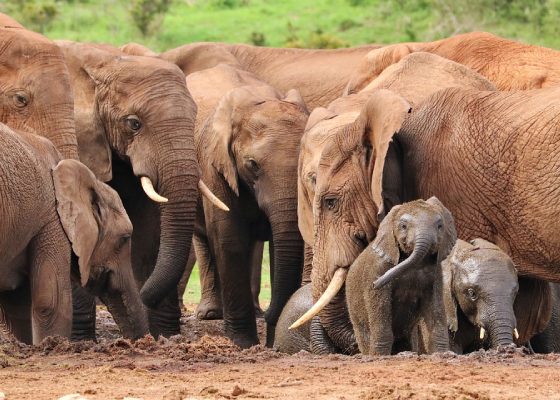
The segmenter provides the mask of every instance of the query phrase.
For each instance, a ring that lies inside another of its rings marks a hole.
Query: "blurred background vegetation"
[[[29,28],[43,33],[53,39],[69,39],[83,41],[102,42],[119,45],[132,41],[142,43],[158,51],[197,41],[240,42],[271,46],[321,48],[345,47],[368,43],[391,43],[401,41],[415,41],[432,40],[467,31],[484,30],[531,43],[560,48],[560,0],[0,0],[0,11],[10,14]]]
[[[206,41],[240,42],[263,46],[320,48],[338,48],[370,43],[386,43],[433,40],[468,31],[483,30],[529,43],[560,48],[560,0],[0,0],[0,11],[9,14],[28,28],[42,33],[52,39],[67,39],[79,41],[101,42],[118,45],[134,41],[146,45],[156,51],[161,51],[191,42]],[[269,304],[270,295],[268,245],[265,249],[261,297],[263,308]],[[185,297],[186,303],[197,303],[200,297],[200,286],[198,282],[198,271],[195,267]]]

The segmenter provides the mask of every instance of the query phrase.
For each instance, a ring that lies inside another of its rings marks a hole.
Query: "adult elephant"
[[[140,293],[143,301],[149,308],[150,331],[154,336],[179,334],[180,311],[177,300],[176,288],[188,257],[191,242],[198,195],[199,175],[193,137],[196,107],[186,87],[184,74],[173,64],[151,57],[126,56],[115,48],[62,41],[57,43],[63,52],[70,72],[75,98],[76,131],[81,160],[102,180],[108,182],[119,194],[134,226],[132,241],[132,263],[135,276],[142,288]],[[93,299],[83,295],[76,321],[79,336],[91,338],[94,334]]]
[[[447,87],[458,86],[492,90],[493,86],[484,78],[461,65],[428,53],[417,53],[410,56],[388,69],[369,87],[360,93],[339,98],[326,108],[316,108],[310,116],[302,142],[298,181],[299,224],[303,237],[312,240],[313,252],[312,288],[314,301],[318,302],[296,325],[311,318],[319,312],[320,327],[325,330],[327,335],[317,326],[311,336],[314,349],[333,347],[330,343],[324,343],[326,336],[341,352],[352,353],[357,351],[352,328],[346,306],[344,282],[348,268],[369,242],[373,240],[378,226],[379,196],[372,181],[372,172],[387,149],[376,149],[373,145],[388,146],[388,139],[408,115],[412,105],[417,104],[429,94]],[[384,88],[404,92],[407,100],[390,96],[386,102],[369,101],[373,92]],[[389,210],[393,205],[401,203],[397,198],[388,197],[384,209]],[[376,114],[375,119],[371,114],[374,110],[385,114]],[[317,144],[320,152],[316,154],[313,149]],[[388,165],[389,170],[399,165]]]
[[[351,229],[364,229],[362,220],[374,225],[376,217],[382,218],[393,205],[415,198],[435,195],[449,208],[455,219],[459,236],[465,238],[480,237],[495,243],[510,255],[520,274],[540,279],[557,280],[560,269],[557,257],[559,244],[555,239],[558,235],[552,222],[559,206],[553,194],[560,182],[551,158],[555,153],[553,144],[558,135],[555,128],[556,111],[553,99],[559,94],[555,88],[523,92],[494,92],[480,89],[480,77],[470,81],[473,88],[465,88],[469,82],[463,78],[464,86],[441,90],[416,103],[416,110],[409,115],[407,101],[395,92],[378,90],[371,94],[355,124],[344,129],[355,133],[347,138],[338,151],[334,145],[324,150],[319,173],[315,201],[318,221],[322,222],[317,231],[317,255],[327,254],[326,261],[315,266],[318,294],[327,293],[319,302],[328,303],[343,285],[346,272],[344,261],[333,257],[332,253],[348,247],[354,241],[347,235],[337,235],[335,229],[344,221],[358,221]],[[529,279],[526,300],[530,313],[525,316],[529,328],[550,316],[548,284]],[[334,190],[343,179],[356,197],[369,200],[358,207],[347,201],[347,191]],[[355,164],[355,157],[374,155],[366,168],[351,174],[344,173]],[[352,330],[341,320],[334,332],[349,344],[353,341]],[[536,192],[529,190],[525,184],[530,181],[540,189]],[[325,307],[324,312],[341,305],[336,302]],[[464,77],[475,76],[474,72],[466,71]],[[327,318],[326,330],[334,328]],[[404,76],[396,75],[396,81],[402,81]],[[398,85],[391,85],[392,89],[398,90]]]
[[[2,194],[2,225],[0,229],[0,318],[21,342],[37,344],[47,336],[58,335],[70,337],[72,326],[71,249],[77,257],[78,270],[73,277],[90,291],[99,292],[126,337],[139,338],[148,332],[147,319],[133,277],[130,262],[130,238],[132,226],[116,193],[106,185],[98,181],[90,170],[77,160],[61,160],[60,154],[49,141],[34,134],[20,131],[16,133],[4,124],[0,124],[0,179],[3,183]]]
[[[267,323],[267,344],[272,345],[275,326],[283,306],[300,284],[303,255],[303,245],[297,224],[297,196],[296,175],[299,144],[309,114],[298,92],[292,90],[284,96],[252,74],[229,65],[219,65],[187,76],[187,85],[198,107],[195,137],[202,177],[212,190],[223,198],[230,210],[227,214],[204,202],[200,227],[195,234],[196,255],[202,271],[217,271],[222,296],[225,332],[238,346],[247,347],[258,343],[254,308],[250,286],[253,255],[263,241],[270,241],[272,278],[272,301],[265,315]]]
[[[283,92],[287,92],[291,89],[298,90],[309,109],[320,106],[324,106],[339,97],[349,80],[353,75],[364,56],[370,51],[382,47],[378,45],[368,45],[354,48],[326,50],[271,48],[238,44],[234,45],[219,43],[195,43],[186,45],[162,53],[158,56],[176,64],[184,71],[185,75],[221,64],[227,64],[248,71],[264,82]],[[126,45],[123,50],[136,54],[152,55],[151,51],[135,44]]]
[[[358,72],[350,81],[346,89],[346,93],[357,93],[380,74],[387,67],[398,62],[409,54],[416,52],[429,52],[462,64],[481,74],[493,83],[498,90],[525,90],[543,88],[554,86],[560,83],[560,51],[538,46],[530,45],[507,39],[485,32],[472,32],[432,42],[416,43],[404,43],[388,46],[381,49],[370,51],[357,68]]]

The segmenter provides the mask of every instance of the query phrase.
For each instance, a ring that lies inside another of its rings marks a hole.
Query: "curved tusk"
[[[513,334],[514,334],[515,339],[519,339],[519,334],[517,328],[514,328]]]
[[[289,330],[297,328],[313,318],[315,316],[334,298],[344,284],[348,272],[347,268],[340,268],[335,271],[332,279],[324,293],[322,295],[314,305],[296,321],[288,328]]]
[[[147,176],[142,176],[140,179],[142,187],[147,196],[152,200],[159,203],[163,203],[168,202],[168,199],[160,195],[156,192],[150,179],[151,178],[145,177]]]
[[[480,327],[480,334],[479,336],[480,340],[483,340],[485,336],[485,329],[482,327]]]
[[[202,180],[199,180],[198,185],[199,188],[202,194],[203,195],[215,206],[220,209],[227,212],[230,211],[230,210],[225,203],[224,203],[216,196],[211,191]]]

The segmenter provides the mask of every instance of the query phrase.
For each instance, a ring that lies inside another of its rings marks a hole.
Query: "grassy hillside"
[[[158,29],[143,37],[133,22],[130,12],[130,2],[125,0],[0,0],[0,10],[8,11],[28,25],[40,29],[40,25],[33,23],[30,8],[18,7],[14,3],[34,4],[53,3],[56,14],[51,24],[42,29],[49,38],[111,43],[118,45],[132,41],[143,43],[156,50],[163,50],[194,41],[252,42],[272,46],[323,47],[339,47],[370,43],[388,43],[413,40],[429,40],[461,32],[475,30],[488,30],[505,36],[552,47],[560,47],[560,37],[557,26],[560,7],[560,0],[471,0],[467,2],[456,0],[256,0],[173,0]]]

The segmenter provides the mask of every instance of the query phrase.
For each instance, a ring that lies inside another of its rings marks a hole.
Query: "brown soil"
[[[99,343],[90,342],[72,343],[60,338],[49,338],[40,345],[33,347],[19,344],[5,335],[0,334],[0,392],[4,392],[7,399],[57,399],[65,394],[80,393],[85,399],[122,399],[126,397],[173,400],[194,399],[268,399],[479,399],[560,399],[560,355],[529,355],[522,349],[507,348],[500,351],[478,352],[465,356],[446,354],[427,356],[404,353],[391,357],[340,356],[336,355],[322,357],[303,352],[293,356],[282,355],[261,346],[242,351],[220,335],[222,321],[198,321],[191,315],[184,315],[181,336],[156,341],[149,336],[134,343],[122,339],[108,313],[100,308]],[[262,339],[265,324],[260,320],[259,331]]]

